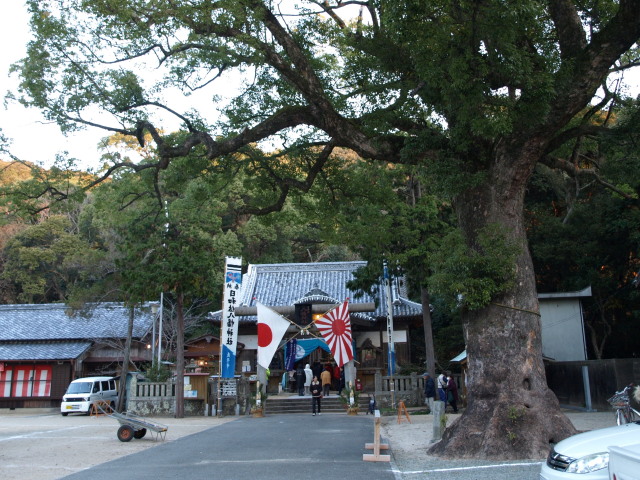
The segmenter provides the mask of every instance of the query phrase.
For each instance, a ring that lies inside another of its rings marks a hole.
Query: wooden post
[[[403,400],[398,403],[398,410],[397,423],[400,424],[402,420],[403,413],[409,423],[411,423],[411,420]]]
[[[90,412],[90,416],[103,416],[112,412],[111,406],[109,402],[103,400],[99,400],[91,405]]]
[[[387,444],[382,444],[380,441],[380,426],[381,420],[380,415],[380,411],[376,409],[374,416],[374,442],[365,444],[365,449],[373,449],[373,454],[363,454],[363,461],[383,461],[390,462],[390,455],[380,455],[380,450],[387,450],[390,446]]]

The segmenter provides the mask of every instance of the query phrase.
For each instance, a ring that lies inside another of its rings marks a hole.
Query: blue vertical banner
[[[235,309],[238,303],[239,296],[242,279],[242,259],[238,257],[226,257],[225,266],[223,307],[222,310],[220,340],[221,338],[220,375],[221,378],[233,378],[235,373],[238,326],[238,320],[235,314]]]
[[[391,289],[391,278],[388,267],[387,262],[383,261],[383,269],[384,283],[386,295],[387,315],[387,325],[388,347],[388,374],[391,376],[395,374],[395,366],[396,362],[395,347],[393,336],[393,305]]]
[[[288,341],[285,346],[285,370],[290,371],[295,370],[296,355],[297,347],[297,341],[295,338]]]

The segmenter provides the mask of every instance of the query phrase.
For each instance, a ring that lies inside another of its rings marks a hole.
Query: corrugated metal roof
[[[564,292],[546,293],[538,293],[538,299],[559,299],[563,298],[568,299],[583,297],[588,297],[592,296],[592,290],[590,285],[584,289],[579,291]]]
[[[55,360],[66,360],[77,359],[91,347],[91,341],[79,341],[77,342],[50,342],[44,343],[40,342],[26,343],[0,343],[0,359],[7,361]]]
[[[353,279],[356,270],[367,265],[365,261],[344,262],[295,263],[279,264],[250,264],[247,272],[243,277],[239,300],[241,306],[255,306],[257,301],[269,306],[291,306],[297,303],[340,303],[348,298],[351,303],[361,303],[376,302],[376,311],[365,314],[352,314],[372,321],[381,317],[386,317],[386,300],[384,295],[373,297],[367,294],[355,299],[355,292],[347,288],[347,282]],[[422,314],[421,304],[411,301],[396,294],[393,309],[394,317],[416,316]],[[255,321],[256,317],[240,317],[244,321]],[[219,311],[213,314],[214,318],[221,316]]]
[[[106,303],[89,306],[86,310],[75,312],[65,304],[11,305],[0,305],[0,341],[64,340],[77,340],[111,338],[126,338],[128,325],[129,309],[121,304]],[[153,316],[149,308],[137,308],[134,320],[133,337],[140,338],[149,332],[152,325]]]

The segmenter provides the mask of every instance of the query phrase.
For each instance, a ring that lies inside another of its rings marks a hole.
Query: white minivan
[[[93,404],[99,401],[103,401],[108,403],[114,410],[118,399],[116,382],[114,377],[104,377],[90,377],[73,380],[68,387],[66,393],[64,394],[60,409],[62,415],[66,416],[70,413],[82,413],[89,414]]]

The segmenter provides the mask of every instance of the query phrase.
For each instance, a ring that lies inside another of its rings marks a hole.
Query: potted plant
[[[260,389],[260,382],[256,382],[256,393],[252,397],[252,405],[250,411],[253,417],[264,417],[264,410],[265,402],[268,396],[266,393],[262,393]]]
[[[359,408],[359,393],[353,386],[351,382],[349,382],[349,386],[343,389],[340,395],[340,399],[347,411],[348,415],[357,415]]]

